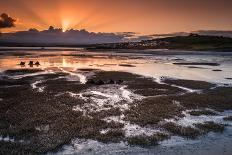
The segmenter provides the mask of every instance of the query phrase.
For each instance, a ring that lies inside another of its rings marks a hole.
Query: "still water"
[[[40,62],[40,66],[33,66],[33,68],[51,69],[54,67],[59,67],[68,68],[74,70],[81,68],[91,68],[104,70],[119,71],[124,71],[138,74],[151,77],[158,79],[162,76],[167,76],[167,77],[183,79],[198,80],[206,81],[215,83],[232,84],[232,80],[229,78],[232,78],[232,54],[228,53],[216,53],[202,54],[196,53],[190,54],[187,52],[179,53],[175,55],[175,50],[171,55],[166,54],[162,55],[150,52],[148,53],[142,51],[123,53],[122,52],[118,53],[113,51],[105,52],[91,52],[80,49],[72,51],[73,50],[66,50],[61,49],[57,50],[48,50],[50,51],[42,50],[34,50],[1,51],[0,54],[0,72],[7,69],[20,68],[32,68],[28,65],[22,66],[18,65],[21,61],[25,61],[27,63],[31,60]],[[217,63],[221,65],[216,66],[198,65],[197,66],[191,65],[174,65],[175,62],[181,63],[184,62],[213,63]]]

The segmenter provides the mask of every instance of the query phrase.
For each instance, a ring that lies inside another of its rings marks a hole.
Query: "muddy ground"
[[[215,84],[208,83],[203,81],[196,81],[176,79],[166,79],[162,81],[165,83],[157,83],[154,79],[124,72],[92,70],[93,69],[81,69],[75,72],[86,75],[87,79],[85,85],[78,80],[73,80],[72,75],[66,73],[59,69],[54,68],[52,73],[36,74],[46,71],[40,70],[10,70],[6,71],[1,75],[0,84],[0,154],[26,154],[45,153],[49,151],[56,152],[63,144],[69,144],[72,139],[77,138],[92,139],[107,143],[124,141],[130,145],[137,145],[143,147],[147,147],[158,145],[160,141],[170,138],[173,135],[189,138],[196,138],[201,135],[211,132],[223,132],[225,124],[221,124],[216,122],[201,122],[186,126],[178,124],[178,120],[182,119],[187,113],[193,116],[210,115],[212,116],[226,110],[232,110],[232,87],[220,87]],[[156,129],[149,134],[140,133],[140,129]],[[179,86],[198,90],[192,92],[176,86]],[[135,131],[131,131],[127,126],[136,126]],[[226,117],[225,121],[231,121],[231,117]],[[29,76],[20,76],[22,75],[31,75]]]

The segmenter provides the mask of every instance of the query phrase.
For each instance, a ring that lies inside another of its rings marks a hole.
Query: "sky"
[[[50,25],[61,28],[65,31],[69,29],[85,29],[92,32],[135,32],[139,34],[162,34],[178,32],[187,32],[201,30],[232,30],[232,17],[231,19],[232,11],[232,0],[0,0],[0,14],[5,13],[16,20],[15,23],[15,27],[1,29],[2,32],[12,32],[16,31],[27,30],[30,28],[35,28],[39,30],[47,29]]]

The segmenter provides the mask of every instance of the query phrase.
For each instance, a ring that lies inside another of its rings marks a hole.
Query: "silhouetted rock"
[[[103,85],[104,83],[104,81],[100,80],[98,80],[94,83],[97,85]]]
[[[28,65],[31,65],[29,66],[33,65],[33,61],[29,61]]]
[[[26,63],[21,61],[19,65],[24,66],[25,64]]]
[[[212,71],[218,72],[223,70],[220,69],[215,69],[213,70]]]
[[[38,60],[35,64],[35,65],[39,66],[40,64]]]
[[[161,81],[165,80],[165,78],[166,77],[162,76],[160,78]]]
[[[120,80],[116,81],[116,84],[122,84],[123,82],[123,80]]]
[[[105,84],[103,80],[96,80],[90,79],[85,83],[88,84],[101,85]]]
[[[115,81],[111,79],[107,81],[106,84],[115,84]]]
[[[177,62],[172,64],[177,65],[199,65],[212,66],[219,66],[221,65],[217,63],[203,62],[189,62],[177,63]]]
[[[95,81],[92,79],[88,79],[86,83],[87,84],[95,84]]]
[[[136,67],[136,66],[129,64],[119,64],[119,66],[126,67]]]

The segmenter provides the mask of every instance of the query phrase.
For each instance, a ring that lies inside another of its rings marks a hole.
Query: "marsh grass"
[[[183,108],[175,104],[173,104],[173,100],[169,98],[163,97],[151,97],[149,98],[143,99],[143,100],[136,104],[127,111],[125,113],[125,119],[133,123],[139,124],[139,125],[143,126],[156,124],[165,119],[171,118],[177,116],[181,116]]]
[[[143,135],[131,137],[127,138],[127,141],[129,145],[136,146],[136,145],[144,147],[149,147],[158,145],[160,141],[162,141],[169,138],[169,135],[162,133],[156,133],[150,136],[147,136]]]
[[[175,85],[184,87],[192,89],[207,89],[211,88],[215,86],[215,84],[213,84],[203,81],[186,80],[182,79],[166,79],[162,82],[164,82],[168,84],[173,84]]]
[[[216,115],[217,113],[213,111],[209,110],[193,110],[189,112],[189,114],[194,116],[207,115]]]
[[[163,124],[161,127],[170,132],[174,135],[176,135],[188,138],[194,139],[196,138],[201,134],[200,131],[192,127],[188,126],[186,127],[178,125],[177,124],[172,122],[168,122],[168,123]]]
[[[204,132],[223,132],[224,130],[224,125],[222,124],[220,124],[210,121],[207,122],[195,124],[196,127],[200,129]]]
[[[106,110],[91,112],[84,116],[82,111],[74,111],[73,107],[77,105],[89,104],[90,101],[86,101],[80,98],[70,96],[68,92],[76,94],[85,90],[89,90],[94,86],[90,84],[82,84],[78,81],[68,81],[65,77],[69,74],[63,73],[36,75],[15,80],[5,79],[0,80],[1,86],[9,86],[19,84],[19,86],[10,88],[0,87],[0,97],[2,100],[0,106],[0,135],[14,137],[14,139],[24,140],[28,143],[8,142],[0,142],[0,153],[4,153],[8,152],[13,154],[17,151],[22,154],[28,154],[45,153],[56,149],[65,144],[69,144],[72,139],[77,138],[92,139],[104,142],[112,142],[127,141],[130,145],[149,146],[157,145],[158,142],[170,137],[162,133],[150,136],[142,135],[126,138],[123,129],[125,124],[113,121],[108,122],[103,119],[107,117],[124,115],[124,121],[144,127],[155,126],[165,130],[171,134],[190,138],[194,138],[201,134],[201,131],[221,131],[222,127],[212,123],[196,124],[197,129],[190,127],[186,127],[180,126],[174,123],[167,123],[161,126],[160,123],[166,119],[180,118],[183,117],[182,111],[189,109],[195,109],[193,110],[208,108],[219,111],[232,109],[232,98],[231,96],[232,88],[228,87],[218,87],[214,89],[205,90],[200,93],[193,93],[183,94],[185,91],[167,84],[161,84],[157,83],[152,79],[141,76],[123,72],[112,72],[96,71],[94,76],[90,79],[106,81],[110,79],[114,81],[124,81],[119,84],[127,85],[127,89],[137,93],[148,97],[133,101],[128,110],[123,111],[119,108],[107,107]],[[44,92],[38,92],[32,89],[31,84],[38,80],[43,80],[43,82],[38,84],[39,88],[45,86]],[[205,111],[192,113],[194,115],[208,114],[210,113]],[[104,135],[99,131],[110,129]],[[7,71],[11,74],[19,73],[17,71]]]
[[[232,121],[232,116],[226,116],[228,117],[224,117],[223,120],[228,121]]]

